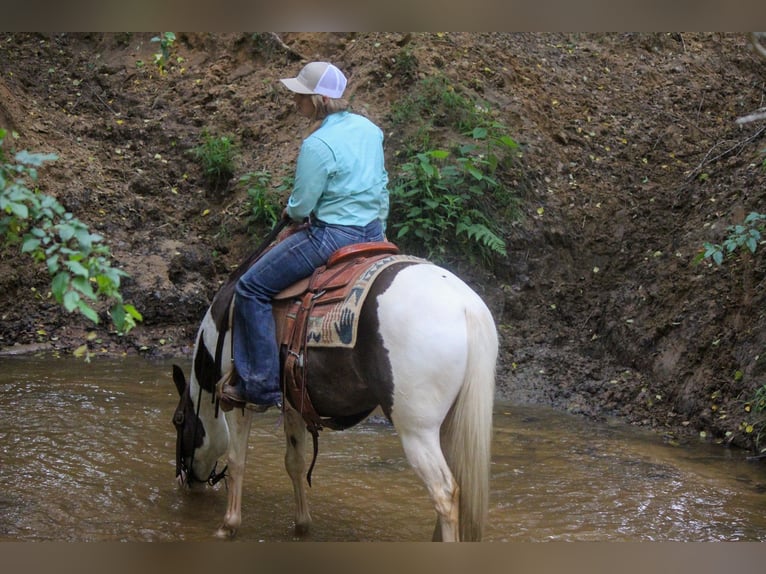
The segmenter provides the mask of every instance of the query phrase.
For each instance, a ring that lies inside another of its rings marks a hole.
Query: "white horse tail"
[[[466,309],[467,345],[467,364],[463,383],[456,400],[442,426],[441,433],[442,450],[459,487],[459,521],[460,541],[480,541],[487,518],[489,503],[489,484],[491,457],[492,426],[496,366],[498,351],[498,336],[491,313],[484,303],[477,297]]]

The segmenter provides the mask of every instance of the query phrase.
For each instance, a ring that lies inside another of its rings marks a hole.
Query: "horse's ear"
[[[180,366],[173,364],[173,380],[175,384],[179,394],[179,396],[183,396],[186,386],[186,380],[183,371]]]

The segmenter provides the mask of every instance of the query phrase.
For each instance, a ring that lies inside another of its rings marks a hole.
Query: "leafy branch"
[[[2,145],[7,132],[0,128],[0,240],[10,245],[21,244],[20,251],[31,256],[37,262],[45,265],[51,277],[51,291],[56,301],[68,312],[77,311],[96,324],[100,322],[99,315],[92,305],[101,298],[111,302],[110,315],[117,332],[126,333],[143,318],[133,305],[124,303],[120,290],[121,279],[128,274],[110,264],[110,249],[101,235],[90,232],[87,226],[72,215],[53,197],[37,190],[38,168],[58,158],[55,154],[44,154],[19,151],[9,161],[4,154]]]

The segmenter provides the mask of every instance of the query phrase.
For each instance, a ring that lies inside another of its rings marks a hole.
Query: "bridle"
[[[227,464],[221,472],[217,473],[217,460],[208,478],[203,480],[196,476],[193,469],[194,458],[196,451],[196,437],[199,426],[199,416],[201,401],[202,386],[200,384],[198,398],[194,420],[194,425],[192,437],[192,451],[188,467],[185,461],[183,446],[183,431],[177,432],[177,438],[176,451],[177,455],[176,468],[176,478],[182,476],[182,484],[184,483],[191,487],[193,482],[204,483],[213,486],[226,477]],[[182,410],[174,415],[173,423],[178,427],[182,427],[185,421],[185,416]]]
[[[208,478],[204,480],[195,476],[193,469],[194,456],[196,451],[196,434],[198,430],[202,388],[200,384],[196,409],[193,433],[193,445],[189,465],[185,463],[183,453],[183,432],[178,432],[176,448],[177,457],[176,464],[176,478],[183,476],[183,482],[191,486],[191,482],[206,483],[212,486],[226,478],[227,464],[220,473],[216,473],[217,461]],[[277,239],[279,234],[290,222],[289,216],[283,215],[273,228],[247,260],[240,265],[237,271],[229,277],[229,282],[236,281],[239,275],[249,268],[266,250],[273,241]],[[182,428],[185,418],[184,411],[175,413],[173,422],[176,426]],[[219,336],[218,348],[215,356],[220,357],[220,352],[224,340]]]

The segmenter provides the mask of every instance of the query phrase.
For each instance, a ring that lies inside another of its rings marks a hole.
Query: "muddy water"
[[[198,493],[178,490],[174,480],[174,433],[170,421],[177,397],[169,376],[171,363],[137,360],[95,360],[89,364],[71,359],[0,357],[0,535],[0,541],[209,541],[225,510],[225,483]],[[747,462],[745,453],[700,443],[681,447],[665,444],[657,435],[619,424],[597,424],[546,409],[498,403],[495,412],[490,520],[487,541],[766,541],[766,464]],[[434,518],[423,487],[406,464],[394,430],[380,418],[374,417],[350,431],[321,433],[319,458],[309,493],[314,523],[311,541],[418,541],[430,539]],[[244,495],[241,540],[292,541],[292,498],[290,482],[283,469],[283,443],[278,414],[269,412],[258,417],[252,432]]]

